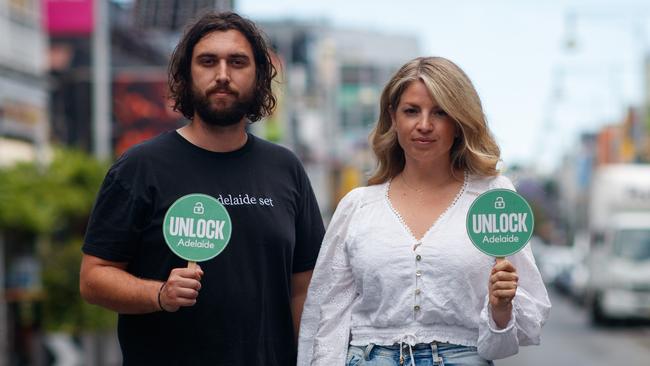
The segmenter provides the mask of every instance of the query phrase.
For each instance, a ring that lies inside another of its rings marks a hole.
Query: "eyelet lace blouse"
[[[414,237],[388,199],[389,183],[354,189],[341,200],[327,230],[310,285],[302,316],[299,340],[298,366],[344,366],[349,345],[391,345],[402,342],[412,345],[436,341],[477,347],[479,355],[487,359],[497,359],[516,354],[519,346],[539,344],[541,329],[548,316],[551,305],[529,245],[509,258],[517,270],[519,280],[510,323],[503,329],[497,329],[489,311],[488,280],[495,260],[474,247],[467,234],[465,224],[467,212],[474,199],[487,190],[499,188],[515,190],[509,179],[503,176],[485,178],[466,174],[464,184],[453,202],[419,240]]]

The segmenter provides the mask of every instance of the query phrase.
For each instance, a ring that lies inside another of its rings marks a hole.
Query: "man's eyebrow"
[[[217,56],[215,53],[207,51],[205,51],[196,55],[196,58],[214,57],[218,57]]]
[[[195,58],[215,57],[219,57],[216,53],[208,51],[204,51],[195,56],[197,57]],[[247,59],[251,58],[245,53],[235,52],[227,55],[228,58],[243,58]]]
[[[228,55],[229,58],[243,58],[248,59],[250,58],[249,55],[248,55],[244,53],[240,53],[236,52]]]

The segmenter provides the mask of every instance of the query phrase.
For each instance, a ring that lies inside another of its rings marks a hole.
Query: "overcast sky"
[[[579,1],[575,0],[460,0],[456,1],[376,0],[361,1],[347,0],[236,0],[236,10],[255,20],[288,19],[325,19],[336,25],[416,36],[419,40],[423,55],[437,55],[450,58],[466,71],[479,91],[492,129],[502,149],[504,162],[509,166],[515,164],[534,165],[548,171],[558,162],[563,153],[575,144],[581,131],[589,131],[621,119],[627,105],[640,103],[643,98],[643,54],[650,49],[650,0]],[[569,33],[573,36],[576,46],[572,51],[563,46]],[[574,14],[574,22],[568,22],[569,14]]]

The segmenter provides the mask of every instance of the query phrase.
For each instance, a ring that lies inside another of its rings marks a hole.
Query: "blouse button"
[[[420,277],[422,274],[420,270],[417,270],[415,273],[417,277]]]
[[[416,295],[420,295],[421,293],[421,289],[416,289],[415,292]]]
[[[416,260],[419,261],[421,260],[421,255],[417,254],[419,255],[416,255]]]
[[[419,305],[415,305],[414,307],[414,311],[420,311],[420,306]]]

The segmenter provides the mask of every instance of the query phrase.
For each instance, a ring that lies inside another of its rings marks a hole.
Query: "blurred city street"
[[[376,163],[368,138],[379,117],[379,101],[385,84],[402,63],[419,56],[443,56],[460,65],[474,83],[501,154],[497,170],[509,178],[534,212],[533,253],[554,305],[542,335],[542,346],[523,347],[516,356],[494,362],[498,366],[650,365],[650,3],[646,0],[595,1],[561,0],[548,2],[463,0],[458,2],[317,0],[0,0],[0,178],[0,366],[105,366],[122,364],[116,333],[116,313],[83,301],[79,291],[79,273],[85,230],[96,195],[110,165],[134,145],[186,125],[188,120],[170,106],[167,65],[186,23],[203,10],[235,11],[255,22],[263,31],[278,75],[272,86],[278,102],[272,115],[245,126],[250,134],[290,149],[303,164],[326,226],[341,198],[356,187],[366,185]]]
[[[595,327],[589,323],[588,315],[585,310],[563,295],[550,288],[550,295],[553,306],[550,317],[544,328],[541,345],[520,348],[519,354],[507,359],[494,361],[497,366],[540,366],[544,365],[565,366],[587,365],[594,366],[619,365],[640,366],[647,365],[650,358],[650,322],[644,325],[636,324],[621,324],[604,327]]]

